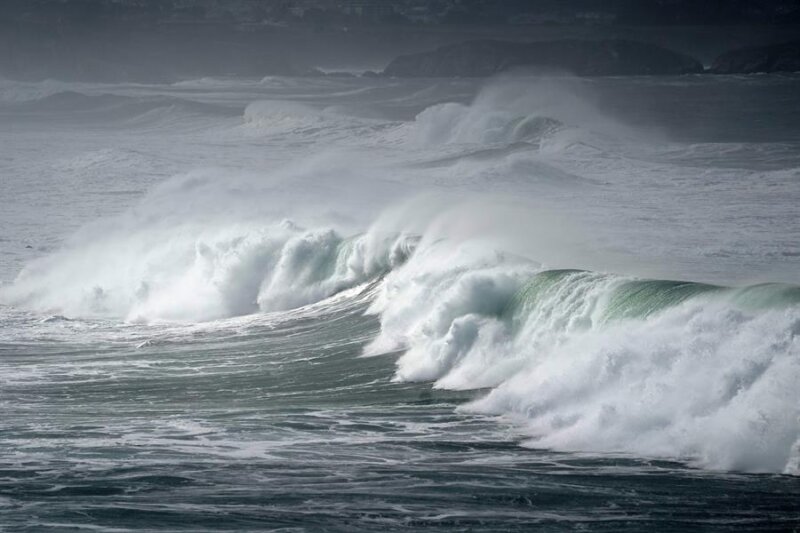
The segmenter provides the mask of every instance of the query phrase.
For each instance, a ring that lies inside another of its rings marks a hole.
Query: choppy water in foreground
[[[800,484],[793,476],[724,474],[692,469],[675,462],[533,450],[520,447],[512,429],[498,429],[498,421],[454,412],[456,407],[476,394],[431,390],[428,384],[392,383],[393,357],[357,358],[363,345],[377,333],[377,321],[363,319],[364,304],[356,300],[331,310],[272,323],[264,321],[236,322],[184,339],[135,349],[133,343],[101,342],[90,346],[49,341],[0,346],[0,371],[6,378],[0,397],[4,411],[0,501],[5,531],[34,531],[89,528],[106,530],[235,531],[290,530],[365,531],[402,529],[514,531],[546,530],[639,531],[736,530],[790,531],[800,512]]]
[[[330,79],[198,80],[167,86],[0,83],[0,531],[661,531],[792,531],[800,527],[800,250],[800,145],[797,76],[462,81]]]

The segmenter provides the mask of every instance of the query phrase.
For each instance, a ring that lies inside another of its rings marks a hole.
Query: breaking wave
[[[525,84],[512,79],[486,87],[470,104],[450,102],[430,106],[417,115],[411,126],[411,137],[416,143],[424,145],[460,145],[499,146],[522,143],[545,150],[561,150],[570,145],[583,143],[603,145],[616,138],[637,139],[636,134],[612,119],[590,104],[584,94],[585,90],[577,80],[526,80]]]
[[[127,239],[98,242],[79,250],[66,250],[34,263],[22,272],[13,286],[4,290],[4,299],[11,304],[37,310],[81,317],[116,317],[131,321],[205,321],[265,311],[283,311],[316,302],[349,288],[368,282],[401,263],[413,249],[414,238],[397,235],[360,235],[345,239],[333,229],[304,229],[289,221],[271,225],[241,225],[218,229],[185,227],[178,235],[169,235],[156,231],[149,235],[135,235]]]
[[[800,287],[774,284],[735,288],[689,282],[650,280],[582,270],[546,270],[535,260],[506,252],[494,242],[450,233],[443,214],[436,214],[421,230],[378,222],[365,232],[348,237],[329,227],[304,228],[288,220],[270,224],[254,221],[226,225],[185,223],[181,226],[144,224],[142,231],[119,230],[32,263],[2,295],[4,302],[57,316],[117,316],[129,321],[201,321],[259,312],[280,312],[316,302],[371,281],[381,280],[368,312],[379,316],[381,331],[365,350],[367,356],[400,352],[395,380],[433,382],[435,387],[451,389],[491,389],[484,397],[465,406],[464,410],[508,417],[531,434],[530,446],[597,452],[628,452],[646,456],[679,457],[710,468],[797,473],[800,430]]]
[[[407,274],[413,262],[390,276],[372,310],[380,315],[383,329],[368,351],[377,354],[391,348],[405,350],[398,361],[397,380],[434,381],[434,387],[453,389],[491,388],[486,396],[462,408],[466,411],[504,416],[520,424],[531,436],[529,446],[575,451],[627,452],[645,456],[679,457],[708,468],[797,473],[800,450],[800,404],[796,384],[800,378],[800,287],[776,284],[731,288],[687,282],[650,280],[576,270],[530,272],[498,263],[431,276],[427,273]]]
[[[583,268],[555,270],[550,246],[563,247],[562,235],[537,241],[532,228],[555,226],[544,221],[484,232],[491,201],[482,196],[479,208],[460,209],[454,192],[443,202],[392,211],[374,199],[404,196],[402,186],[359,173],[348,152],[331,160],[305,161],[271,181],[197,172],[165,182],[126,215],[85,228],[60,251],[30,263],[11,286],[0,288],[0,301],[53,317],[110,317],[131,322],[200,322],[260,312],[281,312],[311,304],[370,282],[378,286],[367,312],[378,316],[381,330],[364,351],[367,357],[399,353],[394,380],[427,381],[446,389],[490,389],[462,410],[506,417],[526,430],[530,446],[569,450],[677,457],[711,468],[800,474],[800,287],[774,284],[735,288],[684,281],[655,280],[589,270],[577,262],[563,266]],[[470,106],[450,102],[429,107],[392,132],[407,141],[428,145],[471,145],[527,143],[561,145],[565,142],[606,142],[625,130],[556,89],[500,86],[483,92]],[[342,135],[373,131],[374,123],[299,104],[271,101],[252,103],[244,112],[244,128],[307,139],[334,127]],[[128,106],[130,101],[61,93],[46,97],[37,106]],[[533,238],[520,254],[506,243]]]

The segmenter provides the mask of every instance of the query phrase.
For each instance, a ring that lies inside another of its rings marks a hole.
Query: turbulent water
[[[0,82],[0,531],[216,531],[533,530],[792,531],[800,522],[800,76],[571,79],[510,77],[487,81],[320,78],[202,79],[168,86]]]

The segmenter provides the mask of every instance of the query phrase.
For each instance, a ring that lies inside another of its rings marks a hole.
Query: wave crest
[[[579,451],[628,452],[646,456],[680,457],[709,468],[797,473],[800,412],[796,384],[800,378],[800,287],[772,284],[734,289],[696,283],[637,279],[592,272],[568,270],[531,273],[531,266],[498,263],[436,272],[419,271],[414,259],[387,278],[386,293],[374,307],[381,315],[382,333],[370,348],[373,354],[394,346],[406,348],[397,365],[396,380],[433,380],[436,387],[452,389],[492,388],[486,396],[462,408],[469,411],[506,416],[522,425],[531,436],[530,446]]]

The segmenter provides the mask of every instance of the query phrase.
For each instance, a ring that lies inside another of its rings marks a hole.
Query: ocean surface
[[[343,78],[198,79],[169,85],[0,82],[0,532],[93,531],[798,531],[800,524],[800,75],[587,78],[514,76],[487,80],[410,80]]]

